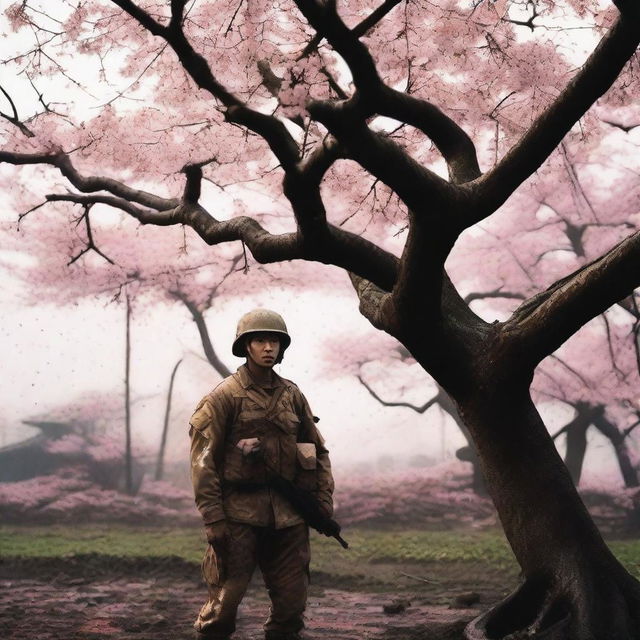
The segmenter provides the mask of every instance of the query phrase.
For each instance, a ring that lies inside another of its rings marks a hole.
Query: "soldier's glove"
[[[212,545],[214,548],[223,548],[227,543],[229,534],[227,525],[225,520],[221,520],[211,524],[205,525],[205,532],[208,543]]]

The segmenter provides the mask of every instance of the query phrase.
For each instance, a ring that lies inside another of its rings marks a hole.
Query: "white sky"
[[[321,378],[323,344],[331,338],[334,327],[368,331],[374,341],[377,334],[358,313],[355,294],[351,300],[293,292],[267,292],[250,300],[230,300],[222,305],[222,312],[208,315],[208,325],[221,357],[233,371],[242,361],[230,354],[238,316],[253,307],[266,306],[278,310],[284,315],[293,340],[283,363],[276,368],[279,374],[296,382],[307,397],[315,414],[322,418],[319,426],[331,450],[334,463],[373,461],[382,454],[408,458],[418,453],[439,457],[444,453],[449,457],[465,441],[452,424],[445,427],[437,409],[421,417],[408,409],[382,408],[352,376],[335,376],[329,379]],[[57,309],[49,306],[28,308],[18,306],[16,292],[4,288],[0,299],[3,320],[0,332],[0,352],[4,355],[2,369],[2,403],[0,444],[7,444],[29,432],[19,421],[47,411],[87,391],[124,389],[124,306],[85,302],[67,309]],[[177,373],[171,439],[179,447],[180,437],[186,444],[188,416],[202,395],[219,381],[217,373],[205,362],[196,329],[186,310],[176,304],[172,309],[157,307],[132,321],[132,383],[134,395],[146,398],[135,406],[133,418],[134,439],[147,442],[154,451],[159,439],[170,372],[176,361],[184,354],[185,359]]]

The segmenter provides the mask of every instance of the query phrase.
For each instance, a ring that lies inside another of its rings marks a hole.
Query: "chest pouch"
[[[296,444],[297,452],[297,469],[294,482],[299,488],[309,491],[313,491],[317,489],[318,485],[317,472],[317,453],[315,443],[300,442]]]

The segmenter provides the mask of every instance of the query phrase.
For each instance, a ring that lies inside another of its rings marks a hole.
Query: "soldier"
[[[283,495],[270,486],[269,479],[275,474],[313,491],[326,516],[331,516],[333,509],[332,495],[334,486],[328,454],[306,399],[295,384],[282,378],[273,371],[273,366],[280,362],[291,340],[282,317],[273,311],[258,309],[245,314],[239,321],[232,351],[234,355],[246,358],[246,363],[203,398],[190,420],[191,470],[196,504],[203,518],[208,545],[203,564],[203,575],[208,586],[209,596],[195,623],[196,637],[202,640],[226,640],[235,630],[236,612],[256,565],[260,566],[271,601],[270,614],[264,626],[266,640],[299,640],[308,590],[310,553],[308,526]]]

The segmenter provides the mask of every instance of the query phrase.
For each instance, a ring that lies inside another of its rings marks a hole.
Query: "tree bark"
[[[473,439],[460,415],[456,406],[444,389],[439,386],[438,401],[439,406],[451,416],[461,431],[467,441],[467,446],[456,451],[456,456],[460,459],[469,462],[472,466],[472,488],[475,494],[481,496],[487,496],[487,489],[480,465]]]
[[[484,388],[484,393],[458,398],[460,412],[475,441],[490,494],[496,506],[507,538],[522,569],[522,582],[517,591],[469,625],[465,636],[470,640],[506,638],[510,633],[519,633],[518,638],[561,638],[565,640],[629,640],[640,636],[640,584],[624,569],[605,544],[577,492],[566,467],[558,453],[529,395],[528,385],[511,386],[505,384],[501,387]]]

